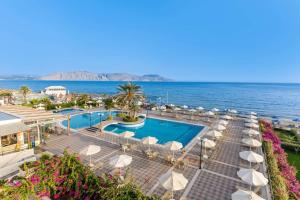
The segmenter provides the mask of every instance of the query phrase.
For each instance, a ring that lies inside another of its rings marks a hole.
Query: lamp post
[[[92,112],[88,113],[90,114],[90,129],[92,126]]]
[[[99,119],[100,119],[99,122],[99,129],[101,133],[101,129],[102,117],[104,114],[102,113],[98,113]]]
[[[202,169],[202,145],[203,141],[204,140],[200,139],[200,153],[199,157],[200,155],[199,164],[199,169]]]

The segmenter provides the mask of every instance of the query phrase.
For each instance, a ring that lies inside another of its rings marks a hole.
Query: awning
[[[15,133],[22,132],[30,130],[30,127],[21,122],[16,122],[18,123],[13,123],[5,124],[0,126],[0,136],[3,136],[13,134]]]

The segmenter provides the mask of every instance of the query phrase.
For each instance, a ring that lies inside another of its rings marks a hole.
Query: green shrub
[[[125,116],[123,119],[124,122],[137,122],[138,121],[138,117]]]
[[[116,116],[122,118],[122,119],[126,117],[126,114],[121,112],[119,114],[118,112]]]
[[[43,162],[50,159],[51,157],[52,156],[46,153],[45,153],[43,154],[42,155],[40,158],[41,161]]]
[[[109,115],[107,119],[108,121],[113,120],[113,116],[111,115]]]

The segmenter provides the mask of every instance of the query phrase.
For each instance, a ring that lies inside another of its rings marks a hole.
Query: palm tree
[[[141,87],[131,82],[130,82],[123,85],[120,85],[118,88],[119,93],[116,96],[116,100],[118,104],[123,110],[128,111],[129,116],[131,119],[135,119],[137,114],[137,109],[144,100],[144,95],[141,90]]]
[[[112,98],[108,98],[104,100],[104,105],[106,110],[109,110],[109,115],[112,116],[111,114],[111,110],[115,107],[115,103],[113,99]]]
[[[25,86],[21,86],[20,89],[19,89],[23,96],[24,103],[27,103],[27,96],[31,91],[29,87]]]
[[[83,94],[79,96],[78,101],[79,105],[84,105],[85,107],[87,103],[90,99],[90,96],[86,94]]]

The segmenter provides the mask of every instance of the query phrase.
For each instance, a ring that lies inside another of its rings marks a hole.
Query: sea
[[[221,110],[230,109],[235,109],[242,113],[246,113],[252,111],[256,112],[262,116],[277,118],[286,118],[295,119],[300,118],[300,84],[276,83],[237,83],[205,82],[134,82],[140,85],[150,103],[165,104],[186,105],[192,107],[201,106],[208,110],[213,108],[217,108]],[[38,92],[49,86],[53,86],[57,85],[66,87],[70,93],[110,94],[117,94],[117,87],[126,82],[114,81],[51,81],[29,80],[0,80],[0,88],[18,89],[23,85],[30,87],[32,91]]]

